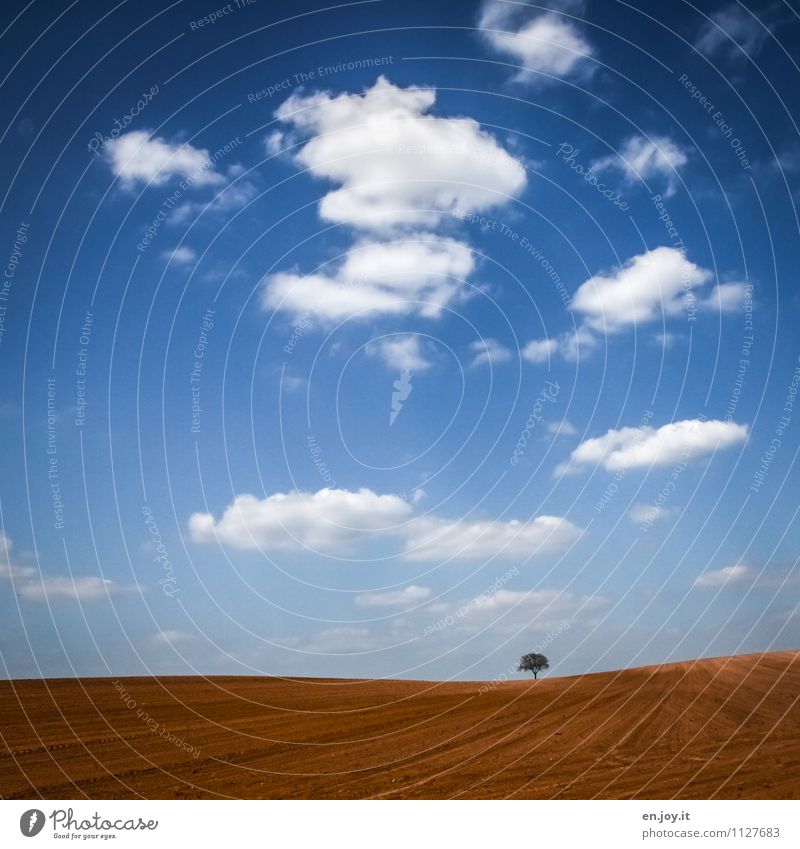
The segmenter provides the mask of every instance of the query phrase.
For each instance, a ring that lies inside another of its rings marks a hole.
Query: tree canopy
[[[518,671],[528,671],[533,673],[535,680],[538,676],[538,672],[549,669],[549,661],[545,655],[538,653],[529,653],[522,656],[518,667]]]

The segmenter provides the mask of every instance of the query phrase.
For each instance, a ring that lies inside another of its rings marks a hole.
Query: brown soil
[[[362,798],[366,797],[599,798],[800,798],[800,652],[778,652],[672,664],[566,678],[497,684],[358,680],[169,677],[120,679],[132,708],[109,679],[0,681],[0,796],[7,798]]]

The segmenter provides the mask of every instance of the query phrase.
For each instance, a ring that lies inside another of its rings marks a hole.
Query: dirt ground
[[[800,652],[778,652],[682,663],[573,677],[498,684],[222,677],[174,677],[0,682],[0,795],[4,798],[454,798],[800,798]]]

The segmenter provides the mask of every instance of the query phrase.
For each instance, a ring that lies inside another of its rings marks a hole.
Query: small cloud
[[[730,58],[739,60],[756,56],[761,50],[770,32],[769,27],[754,14],[738,3],[732,3],[710,15],[710,19],[704,24],[695,43],[696,48],[707,56],[718,55],[725,55]]]
[[[776,170],[783,171],[792,174],[800,171],[800,152],[793,150],[785,150],[778,154],[771,164]]]
[[[652,524],[669,516],[669,510],[662,506],[640,503],[636,503],[629,509],[628,514],[629,518],[635,523],[640,524]]]
[[[419,336],[410,334],[396,334],[389,336],[383,337],[366,346],[365,351],[368,356],[380,358],[392,371],[405,371],[418,372],[426,370],[432,365],[432,361],[425,356]]]
[[[466,281],[474,269],[475,260],[469,244],[431,233],[409,233],[392,241],[369,239],[358,242],[334,267],[306,275],[290,272],[280,272],[264,278],[261,302],[264,309],[288,312],[298,321],[307,313],[311,304],[315,305],[315,314],[321,322],[332,322],[350,318],[366,321],[381,315],[420,315],[427,318],[439,318],[450,301],[465,298],[469,292]]]
[[[196,254],[194,250],[187,246],[177,246],[173,251],[167,250],[162,253],[162,257],[169,262],[179,265],[186,265],[194,263],[196,259]]]
[[[693,263],[679,249],[662,246],[630,258],[623,264],[607,272],[597,274],[585,281],[577,290],[573,298],[572,309],[583,316],[589,327],[597,332],[613,333],[666,316],[673,317],[690,308],[703,309],[721,308],[729,310],[738,297],[743,296],[742,283],[722,284],[717,293],[713,288],[707,296],[701,290],[713,280],[712,272]]]
[[[140,587],[133,585],[122,585],[110,580],[95,576],[73,576],[65,577],[41,575],[37,568],[18,564],[12,554],[13,546],[11,539],[0,532],[0,578],[10,582],[15,592],[24,599],[36,602],[53,602],[61,600],[73,600],[81,602],[89,602],[105,599],[109,597],[140,592]]]
[[[525,345],[521,352],[522,358],[526,361],[533,364],[545,364],[558,357],[568,362],[577,362],[581,357],[594,352],[599,346],[599,342],[596,336],[584,325],[571,331],[566,331],[556,336],[543,339],[532,340]]]
[[[531,363],[538,364],[549,362],[550,359],[557,354],[559,347],[558,339],[554,337],[549,338],[532,340],[524,346],[521,353],[524,360]]]
[[[264,141],[266,151],[270,156],[275,156],[283,152],[287,147],[286,134],[279,130],[274,130],[268,134]]]
[[[152,642],[159,645],[191,641],[195,638],[194,635],[174,629],[164,629],[157,632],[151,639]]]
[[[346,553],[357,543],[376,536],[381,533],[390,534],[411,516],[411,507],[398,495],[380,495],[366,488],[354,491],[329,488],[312,493],[297,492],[278,493],[262,499],[252,495],[238,495],[218,520],[210,513],[194,513],[189,520],[189,531],[193,540],[199,543],[219,542],[243,550],[292,550],[309,548],[326,553]]]
[[[214,164],[208,150],[197,148],[188,143],[171,143],[144,130],[138,130],[125,133],[106,143],[104,153],[105,160],[115,175],[126,188],[133,188],[137,183],[161,186],[177,176],[194,186],[219,185],[223,179],[214,169]]]
[[[19,565],[16,561],[16,558],[12,555],[13,545],[11,538],[0,532],[0,577],[9,580],[18,580],[29,579],[37,575],[37,570],[32,567]]]
[[[487,365],[494,366],[512,359],[512,353],[509,349],[493,338],[481,338],[483,339],[473,341],[469,347],[470,352],[475,355],[470,365],[472,367],[483,365]]]
[[[577,595],[565,590],[542,589],[520,590],[501,589],[487,592],[466,601],[446,604],[432,605],[428,612],[435,614],[449,613],[458,624],[460,630],[473,631],[477,628],[485,628],[490,624],[502,633],[519,633],[523,628],[528,632],[558,629],[558,633],[568,630],[571,622],[587,623],[587,617],[607,604],[607,599],[598,595]]]
[[[641,180],[646,182],[655,178],[662,178],[666,181],[665,196],[673,195],[678,184],[677,173],[688,161],[687,150],[666,136],[632,136],[624,142],[619,153],[602,158],[593,163],[592,171],[617,170],[621,172],[627,183],[634,183]]]
[[[574,75],[579,71],[589,73],[594,67],[589,63],[594,51],[581,31],[571,20],[560,12],[572,9],[579,10],[582,4],[563,0],[551,4],[553,9],[540,14],[533,14],[522,5],[490,0],[483,7],[479,23],[480,30],[487,41],[495,50],[510,57],[523,68],[514,78],[518,82],[544,82],[548,76],[566,78]]]
[[[395,607],[419,604],[431,596],[430,588],[414,585],[410,585],[401,590],[383,592],[367,593],[356,596],[355,604],[360,607]]]
[[[209,201],[196,201],[188,200],[173,209],[168,222],[175,225],[181,225],[193,218],[197,218],[202,215],[225,215],[235,210],[241,209],[255,197],[257,193],[256,186],[247,180],[235,180],[223,188]]]
[[[308,385],[308,381],[305,377],[293,375],[285,371],[282,376],[281,385],[284,390],[290,392],[298,391],[306,389]]]
[[[570,309],[582,318],[582,325],[555,336],[528,342],[521,351],[522,359],[534,364],[549,364],[556,356],[572,363],[600,348],[599,334],[608,336],[661,319],[676,317],[683,312],[733,312],[741,309],[753,285],[742,282],[718,283],[711,286],[714,276],[711,271],[690,261],[681,250],[671,247],[661,246],[632,257],[619,266],[596,274],[582,283],[574,294]],[[652,336],[653,341],[667,348],[673,343],[675,337],[666,332]]]
[[[571,454],[568,462],[558,467],[557,474],[576,470],[582,466],[601,466],[610,472],[633,468],[645,468],[684,461],[688,462],[692,459],[743,443],[748,438],[749,426],[726,421],[694,419],[675,422],[656,428],[649,426],[612,429],[603,436],[583,441]]]
[[[549,554],[566,550],[581,537],[582,530],[565,518],[552,516],[540,516],[524,522],[518,520],[502,521],[452,521],[428,516],[419,518],[409,524],[405,557],[414,560],[438,560],[487,558],[526,558],[536,555]]]
[[[712,588],[725,586],[729,584],[748,583],[752,583],[757,576],[755,570],[744,564],[737,564],[719,569],[705,572],[698,577],[694,583],[694,587]]]
[[[741,282],[728,283],[715,285],[706,297],[698,299],[698,306],[705,310],[717,310],[721,312],[733,312],[742,308],[747,292],[752,287],[748,284]]]
[[[47,601],[70,600],[81,602],[88,602],[102,600],[112,596],[124,595],[138,592],[140,588],[130,585],[120,585],[110,580],[94,576],[58,577],[51,576],[32,580],[15,586],[16,591],[25,599],[40,602]]]
[[[552,422],[548,422],[545,426],[547,432],[552,435],[561,437],[577,435],[578,431],[576,427],[567,420],[561,420],[563,421]]]

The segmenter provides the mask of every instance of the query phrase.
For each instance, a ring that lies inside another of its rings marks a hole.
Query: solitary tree
[[[537,678],[540,671],[549,669],[549,661],[545,655],[538,653],[529,653],[522,656],[518,667],[518,671],[528,671],[533,673],[535,679]]]

